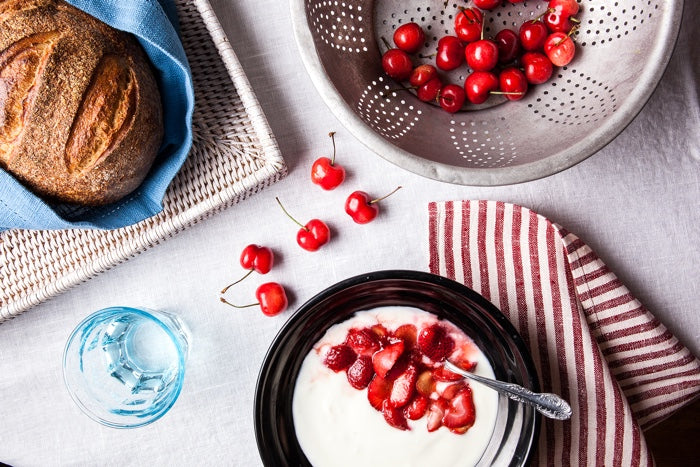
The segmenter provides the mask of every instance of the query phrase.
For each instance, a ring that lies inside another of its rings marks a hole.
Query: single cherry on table
[[[335,163],[336,151],[336,146],[334,136],[336,132],[330,132],[329,135],[332,140],[333,148],[333,153],[332,158],[324,157],[319,158],[312,164],[311,173],[311,178],[312,182],[318,185],[325,190],[333,190],[344,181],[346,174],[344,167]]]
[[[242,267],[248,271],[244,276],[223,288],[220,293],[225,294],[230,288],[244,280],[255,271],[261,274],[267,274],[272,268],[274,261],[274,254],[270,248],[263,246],[254,244],[250,244],[243,249],[239,261]]]
[[[269,247],[253,244],[245,246],[241,254],[240,261],[241,266],[245,269],[254,270],[261,274],[267,274],[271,269],[274,262],[274,255],[272,251]]]
[[[268,316],[276,316],[287,308],[288,304],[288,299],[284,287],[276,282],[267,282],[259,286],[256,290],[255,294],[258,301],[259,302],[245,305],[237,305],[230,302],[223,297],[219,297],[221,302],[235,308],[241,309],[256,306],[260,306],[262,313]]]
[[[345,205],[345,211],[357,224],[365,224],[370,222],[375,219],[379,212],[378,203],[389,196],[390,196],[401,188],[401,185],[390,193],[379,198],[373,199],[365,191],[356,191],[350,194],[347,199]]]
[[[330,230],[324,222],[318,219],[312,219],[305,224],[302,224],[293,217],[289,213],[284,207],[279,199],[276,196],[276,200],[283,211],[290,219],[300,227],[296,238],[297,244],[305,250],[313,252],[317,250],[330,241]]]

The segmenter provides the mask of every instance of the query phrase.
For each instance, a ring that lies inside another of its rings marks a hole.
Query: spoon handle
[[[561,420],[566,420],[570,418],[572,414],[572,410],[569,404],[564,400],[555,394],[549,393],[536,393],[516,384],[504,382],[483,377],[466,371],[446,360],[445,365],[446,369],[487,386],[512,399],[519,402],[531,405],[546,417]]]

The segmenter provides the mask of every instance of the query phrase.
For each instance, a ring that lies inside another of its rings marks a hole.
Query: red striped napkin
[[[558,225],[523,207],[496,201],[464,201],[460,202],[434,202],[429,205],[430,272],[459,281],[483,295],[502,311],[518,329],[530,349],[544,391],[560,394],[572,405],[574,416],[567,422],[544,420],[536,456],[538,463],[544,465],[584,465],[619,466],[654,465],[641,431],[660,421],[697,397],[700,392],[700,363],[628,290],[584,242]]]

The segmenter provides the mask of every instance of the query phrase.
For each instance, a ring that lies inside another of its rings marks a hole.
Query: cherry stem
[[[370,201],[369,204],[373,204],[381,201],[392,195],[402,188],[402,186],[399,186],[391,192],[381,197]]]
[[[220,294],[225,294],[230,288],[246,279],[254,270],[255,269],[250,269],[244,276],[232,283],[228,285],[223,289],[221,290]]]
[[[289,218],[303,229],[307,231],[308,233],[309,229],[308,228],[296,220],[284,207],[278,197],[275,198],[275,199],[283,211]]]
[[[464,7],[459,7],[460,13],[464,15],[470,24],[474,24],[475,23],[474,19],[466,14],[466,10],[468,10]]]
[[[525,93],[523,92],[513,92],[495,91],[490,91],[490,94],[495,95],[522,95]]]
[[[481,30],[481,40],[485,39],[484,38],[485,22],[485,12],[482,17]]]
[[[229,302],[223,297],[220,297],[220,301],[223,303],[235,308],[240,309],[247,308],[260,305],[260,303],[256,303],[245,305],[236,305]]]
[[[438,53],[434,53],[429,55],[419,54],[418,57],[422,59],[430,59],[436,56],[437,54]]]
[[[534,23],[541,20],[543,17],[549,13],[553,12],[556,10],[553,8],[547,8],[542,14],[531,20],[532,23]]]
[[[578,27],[580,26],[576,25],[571,28],[571,30],[567,33],[566,37],[563,38],[556,42],[553,47],[557,47],[559,46],[568,39],[574,40],[570,37],[580,28]]]
[[[333,166],[335,161],[336,153],[336,146],[334,137],[335,133],[336,132],[333,131],[329,132],[329,135],[332,140],[333,148],[333,154],[330,165]]]
[[[381,39],[382,41],[385,45],[388,50],[391,50],[392,48],[391,46],[384,36],[381,36]]]

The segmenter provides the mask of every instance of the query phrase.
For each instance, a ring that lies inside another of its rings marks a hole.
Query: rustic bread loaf
[[[144,179],[157,154],[163,135],[161,98],[148,59],[139,44],[131,35],[114,29],[61,0],[0,0],[0,165],[38,195],[59,201],[87,205],[100,205],[116,201],[136,189]]]

